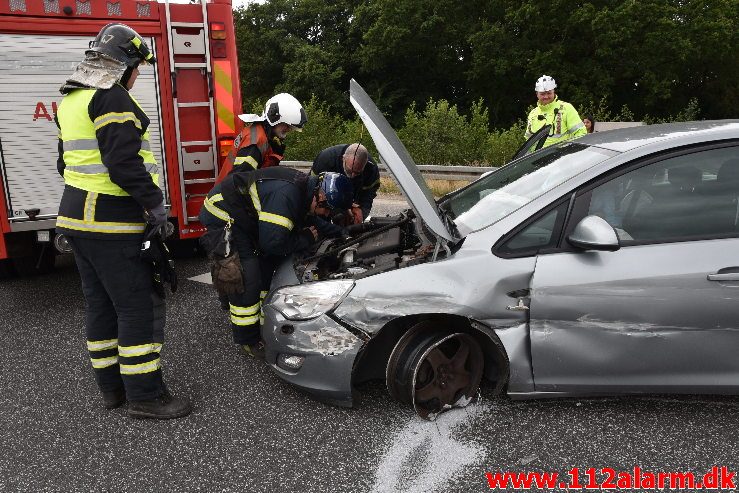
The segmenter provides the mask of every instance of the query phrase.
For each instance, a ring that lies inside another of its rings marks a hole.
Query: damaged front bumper
[[[268,304],[263,306],[265,319],[262,328],[262,336],[266,349],[266,361],[281,378],[305,392],[325,402],[341,406],[351,407],[353,403],[352,380],[352,371],[356,358],[366,342],[361,333],[354,334],[345,328],[330,316],[325,314],[310,320],[298,321],[288,320],[277,310]]]

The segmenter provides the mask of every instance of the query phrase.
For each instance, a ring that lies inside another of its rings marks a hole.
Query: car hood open
[[[459,239],[455,233],[451,231],[444,219],[443,214],[439,209],[417,166],[395,132],[369,96],[353,78],[350,82],[350,100],[368,130],[383,161],[399,185],[403,193],[417,215],[437,237],[453,243]]]

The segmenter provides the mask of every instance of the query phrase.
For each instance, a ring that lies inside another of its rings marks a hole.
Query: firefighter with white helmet
[[[218,178],[219,182],[232,172],[250,171],[279,165],[284,156],[286,135],[292,131],[301,132],[307,121],[307,116],[300,102],[290,94],[281,93],[274,96],[267,101],[262,115],[250,114],[239,115],[240,119],[245,122],[245,126],[237,138],[231,151],[225,161]]]
[[[86,325],[87,347],[105,408],[116,408],[129,401],[128,415],[132,417],[166,419],[181,417],[189,413],[192,408],[188,399],[172,396],[163,382],[160,358],[165,318],[163,287],[155,289],[153,263],[140,257],[145,231],[159,232],[167,222],[163,194],[159,186],[159,169],[149,144],[149,118],[129,92],[138,76],[138,66],[143,63],[154,64],[156,60],[144,39],[130,27],[116,22],[105,26],[91,43],[84,59],[60,89],[64,96],[56,116],[59,133],[57,168],[65,183],[55,228],[67,237],[75,257],[86,302]]]
[[[536,95],[538,100],[537,105],[528,115],[525,136],[526,140],[546,125],[551,125],[549,136],[544,143],[544,147],[567,140],[579,137],[588,133],[578,113],[572,105],[559,99],[555,92],[557,85],[554,77],[544,75],[536,81],[535,87]]]

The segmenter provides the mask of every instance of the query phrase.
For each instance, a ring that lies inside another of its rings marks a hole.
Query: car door
[[[739,386],[739,270],[739,149],[734,144],[693,149],[639,163],[578,192],[563,237],[583,216],[599,215],[615,228],[621,248],[616,251],[561,251],[538,255],[531,287],[530,337],[536,391],[593,392],[649,391],[656,392],[738,392]]]
[[[525,155],[536,151],[542,148],[548,137],[552,126],[548,124],[543,126],[540,130],[535,133],[525,141],[523,145],[518,149],[511,160],[512,161],[517,159]]]

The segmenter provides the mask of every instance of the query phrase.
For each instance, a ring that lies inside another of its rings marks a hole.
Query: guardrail
[[[498,167],[449,166],[435,165],[418,165],[418,168],[423,176],[427,179],[439,180],[462,181],[472,181],[476,179],[484,173],[496,170]],[[284,166],[298,169],[305,172],[309,171],[312,165],[311,161],[282,161],[281,165]],[[380,163],[379,165],[381,176],[390,176],[384,164]]]

